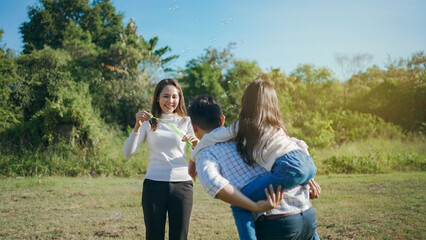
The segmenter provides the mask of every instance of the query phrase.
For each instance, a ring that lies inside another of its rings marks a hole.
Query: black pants
[[[146,240],[163,240],[165,236],[165,230],[166,212],[169,220],[169,240],[186,240],[188,235],[190,216],[193,203],[193,185],[192,181],[178,182],[164,182],[145,179],[143,184],[142,199],[142,205],[146,230]]]

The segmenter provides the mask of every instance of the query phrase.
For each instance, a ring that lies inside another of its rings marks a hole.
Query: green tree
[[[305,106],[297,106],[299,107],[320,111],[332,109],[342,105],[341,85],[339,82],[327,68],[316,68],[314,65],[307,64],[303,65],[299,65],[296,69],[289,77],[294,77],[299,86],[296,93],[300,94],[294,97],[301,99]]]
[[[240,60],[234,60],[231,68],[228,69],[225,76],[225,80],[221,84],[223,88],[226,93],[221,100],[223,109],[226,114],[228,124],[234,122],[238,116],[241,108],[241,100],[245,90],[248,85],[259,77],[262,73],[256,62],[252,61],[252,62]]]
[[[424,109],[426,105],[426,98],[424,97],[426,92],[426,58],[422,52],[412,54],[412,57],[406,60],[402,59],[389,65],[386,70],[382,70],[374,66],[366,70],[366,72],[355,75],[347,82],[348,94],[348,108],[354,111],[373,114],[382,118],[386,121],[399,125],[409,131],[420,130],[422,125],[426,120]]]
[[[19,109],[12,101],[12,96],[15,92],[17,79],[18,79],[17,70],[17,65],[10,49],[6,49],[6,44],[2,45],[2,39],[3,31],[4,30],[0,29],[0,131],[4,130],[12,124],[19,122],[21,117],[21,113]]]
[[[306,121],[309,121],[318,116],[324,116],[329,111],[339,108],[342,104],[342,86],[327,68],[316,68],[312,65],[306,64],[298,66],[296,70],[290,75],[289,79],[294,87],[290,94],[293,100],[296,111],[293,122],[294,127],[301,128],[304,126]]]
[[[227,65],[230,61],[229,49],[225,49],[222,53],[215,49],[207,49],[205,54],[196,59],[193,59],[187,63],[186,68],[182,72],[182,76],[178,79],[182,86],[187,103],[199,95],[212,95],[221,100],[226,97],[226,92],[223,88],[221,83],[225,81],[225,77],[221,71],[226,71]]]
[[[100,120],[93,109],[87,83],[78,83],[72,78],[71,57],[65,50],[55,50],[49,47],[47,47],[42,50],[36,50],[29,54],[25,54],[17,59],[18,69],[20,76],[19,82],[16,86],[15,102],[19,102],[23,112],[23,121],[7,131],[6,135],[13,140],[10,144],[21,149],[29,149],[33,150],[46,147],[62,138],[64,138],[77,146],[85,147],[90,146],[91,140],[95,139],[99,137]]]
[[[178,79],[182,84],[186,100],[190,101],[198,95],[211,95],[216,97],[221,103],[224,114],[226,117],[226,123],[229,124],[235,121],[240,111],[241,105],[241,99],[247,85],[261,75],[261,71],[256,62],[245,61],[234,59],[231,51],[234,44],[230,43],[226,49],[220,51],[216,49],[206,49],[206,53],[198,58],[190,61],[183,72],[183,76]]]
[[[109,0],[104,0],[94,1],[92,6],[89,5],[88,0],[61,0],[57,1],[47,0],[39,0],[39,4],[28,8],[28,12],[29,22],[25,22],[21,25],[20,29],[24,43],[24,53],[28,53],[36,49],[40,50],[46,45],[55,49],[62,48],[66,29],[71,21],[82,27],[82,29],[90,32],[94,43],[102,48],[106,49],[118,39],[119,33],[123,31],[122,21],[123,15],[115,13],[115,8]]]

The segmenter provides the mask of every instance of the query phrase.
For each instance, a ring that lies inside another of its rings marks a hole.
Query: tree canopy
[[[179,56],[170,54],[171,46],[158,46],[159,36],[148,38],[138,34],[135,21],[131,19],[125,26],[122,21],[123,15],[117,12],[110,0],[96,0],[89,4],[88,0],[39,0],[38,5],[28,7],[29,21],[22,24],[20,28],[24,45],[23,53],[17,56],[4,44],[0,44],[0,153],[18,157],[27,152],[50,152],[63,141],[69,144],[59,150],[88,160],[81,164],[97,169],[101,168],[95,157],[102,153],[108,159],[106,151],[98,147],[108,141],[111,132],[119,136],[128,131],[134,123],[134,114],[140,109],[150,109],[152,92],[155,85],[153,72],[159,69],[168,72],[178,80],[182,86],[187,104],[198,95],[212,95],[220,100],[228,125],[236,120],[241,109],[241,98],[248,84],[259,78],[270,81],[276,89],[284,122],[291,135],[303,139],[312,147],[328,147],[373,137],[395,137],[407,133],[426,134],[426,57],[423,52],[417,52],[408,58],[393,62],[383,69],[373,65],[364,70],[354,65],[357,70],[341,82],[328,68],[301,63],[291,74],[286,74],[279,69],[262,70],[255,61],[241,60],[232,54],[234,44],[230,43],[225,49],[207,48],[199,57],[188,61],[184,69],[175,73],[168,64]],[[0,43],[4,31],[0,30]],[[19,167],[33,163],[26,162]]]

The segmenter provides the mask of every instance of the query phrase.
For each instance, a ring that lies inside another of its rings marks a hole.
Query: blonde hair
[[[242,108],[239,116],[237,120],[238,124],[236,130],[237,132],[235,140],[237,144],[237,150],[246,163],[251,166],[256,162],[254,158],[254,152],[258,152],[268,144],[269,139],[264,140],[267,132],[275,129],[278,130],[282,129],[287,133],[283,122],[282,121],[281,114],[276,93],[273,87],[269,82],[259,79],[250,84],[245,91],[242,100]]]

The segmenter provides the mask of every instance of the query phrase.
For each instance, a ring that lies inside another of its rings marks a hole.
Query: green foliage
[[[388,154],[387,158],[389,162],[390,167],[394,170],[399,171],[426,171],[426,158],[425,154],[422,154],[417,152],[411,151],[407,151],[409,152],[396,153]]]
[[[136,26],[132,18],[126,28],[121,25],[122,15],[115,13],[115,9],[110,1],[94,1],[90,7],[87,0],[69,1],[50,1],[40,0],[40,5],[28,8],[29,22],[24,23],[21,28],[25,45],[24,54],[15,58],[1,50],[0,69],[3,65],[5,70],[0,73],[9,75],[2,79],[3,99],[1,110],[7,118],[1,120],[0,137],[1,153],[0,174],[9,176],[45,174],[50,175],[68,175],[72,176],[86,174],[91,171],[101,175],[119,175],[124,176],[140,174],[146,171],[146,161],[141,161],[137,158],[125,159],[122,155],[121,147],[125,139],[119,129],[124,130],[134,123],[134,114],[138,109],[150,107],[152,86],[150,74],[160,68],[168,72],[167,64],[178,56],[166,56],[172,50],[168,46],[157,48],[158,36],[147,41],[136,33]],[[139,151],[147,160],[147,149]]]
[[[239,60],[233,60],[232,68],[228,69],[226,74],[225,79],[222,83],[222,87],[226,93],[226,95],[221,96],[222,107],[226,117],[227,124],[230,124],[235,121],[239,114],[239,110],[241,107],[241,100],[245,90],[248,85],[255,80],[262,73],[256,62],[251,62]]]
[[[381,70],[376,67],[369,68],[366,72],[355,75],[346,83],[348,91],[348,107],[350,110],[374,114],[384,119],[385,121],[400,125],[403,129],[411,131],[416,130],[421,130],[422,123],[426,121],[426,117],[424,107],[426,104],[426,57],[423,52],[419,52],[412,55],[411,59],[405,60],[401,60],[388,66],[387,70]]]
[[[351,142],[362,139],[374,138],[381,137],[390,138],[401,137],[403,134],[401,128],[390,123],[386,122],[381,118],[371,114],[359,113],[348,110],[340,110],[342,109],[332,112],[328,115],[332,120],[332,127],[335,131],[335,139],[338,144],[341,144],[345,142]]]
[[[322,113],[326,111],[332,110],[342,105],[342,86],[327,68],[317,68],[313,65],[306,64],[304,65],[299,65],[296,69],[290,76],[291,81],[293,81],[296,86],[295,91],[291,91],[290,94],[296,103],[296,107],[302,111],[309,110],[314,110]]]
[[[302,131],[305,137],[305,141],[310,145],[316,147],[327,148],[335,144],[334,135],[334,130],[332,127],[332,120],[328,120],[315,117],[309,121],[305,122]]]
[[[230,124],[234,122],[238,116],[241,105],[241,99],[247,85],[256,79],[262,72],[255,62],[249,62],[234,59],[231,50],[234,44],[230,43],[227,48],[222,51],[215,49],[207,49],[205,54],[197,59],[191,60],[187,65],[182,77],[178,79],[181,82],[185,98],[190,101],[199,95],[211,95],[215,97],[220,101],[224,115],[226,116],[226,123]]]
[[[226,92],[221,85],[221,82],[225,81],[222,72],[222,68],[225,68],[229,61],[228,51],[227,53],[225,49],[220,55],[217,50],[213,49],[208,49],[204,56],[199,57],[198,59],[194,59],[188,62],[185,70],[184,70],[182,78],[178,79],[182,86],[184,93],[185,98],[190,101],[199,95],[212,95],[219,99],[226,96]]]
[[[99,1],[94,1],[93,6],[89,5],[88,0],[62,1],[39,0],[39,4],[28,8],[29,22],[24,22],[20,28],[24,42],[24,52],[29,53],[34,50],[38,50],[43,49],[46,44],[54,49],[58,49],[63,47],[65,32],[69,23],[73,22],[78,24],[82,27],[84,31],[90,31],[93,43],[102,48],[106,49],[118,39],[119,33],[123,31],[122,21],[123,15],[115,13],[115,8],[110,1],[105,0]]]
[[[9,176],[45,174],[54,175],[81,175],[91,170],[101,175],[134,175],[146,171],[146,161],[123,158],[121,148],[125,138],[124,134],[134,123],[134,114],[140,109],[149,109],[158,71],[173,72],[167,65],[179,56],[169,54],[171,50],[169,46],[158,47],[158,36],[147,39],[137,33],[137,26],[132,18],[125,27],[122,23],[123,15],[117,12],[110,0],[98,0],[90,3],[86,0],[66,1],[39,0],[39,4],[28,8],[29,21],[22,24],[20,28],[25,45],[23,54],[17,57],[4,44],[0,46],[0,149],[2,158],[0,162],[0,174]],[[235,121],[240,111],[242,96],[248,84],[259,77],[272,82],[276,90],[284,122],[290,134],[304,140],[313,148],[331,149],[373,138],[391,140],[426,134],[426,121],[424,107],[426,103],[426,58],[423,52],[415,53],[408,59],[391,63],[383,70],[374,65],[363,72],[359,71],[346,82],[340,83],[329,69],[302,63],[288,76],[276,68],[264,73],[255,62],[236,59],[231,52],[234,44],[230,43],[225,50],[209,49],[201,56],[188,62],[185,68],[176,77],[182,86],[187,104],[198,95],[212,95],[220,100],[228,124]],[[424,169],[424,154],[417,151],[407,151],[385,154],[381,151],[375,150],[365,154],[343,154],[325,157],[321,163],[326,171],[343,172],[377,172],[400,170]],[[138,158],[147,159],[147,152],[145,148]],[[0,30],[0,42],[4,31]]]
[[[367,155],[355,156],[334,156],[324,161],[328,172],[337,173],[381,173],[385,172],[385,167],[384,169],[383,163],[379,154],[377,153],[371,153]]]
[[[52,100],[55,96],[59,86],[68,81],[72,81],[70,73],[67,68],[67,65],[72,58],[64,50],[54,50],[48,47],[45,49],[21,56],[17,61],[20,80],[16,87],[16,92],[15,100],[22,108],[24,117],[24,121],[30,120],[35,113],[44,108],[45,104],[48,99]]]
[[[368,153],[364,155],[356,156],[358,155],[346,156],[333,156],[322,163],[325,164],[326,172],[339,173],[383,173],[393,171],[426,171],[426,155],[413,152],[409,152],[386,154],[377,152],[375,153]]]
[[[361,140],[330,148],[310,148],[310,152],[314,159],[318,169],[319,174],[342,173],[380,173],[398,171],[426,171],[426,161],[425,140],[424,136],[412,136],[408,138],[396,138],[391,139],[384,137],[378,137]]]
[[[17,65],[10,49],[6,49],[5,45],[3,46],[0,45],[0,130],[1,131],[9,127],[13,124],[18,123],[21,117],[21,112],[18,106],[13,103],[11,99],[14,93],[16,87],[16,83],[18,78],[17,71]],[[2,40],[3,30],[0,29],[0,43],[1,45]]]

